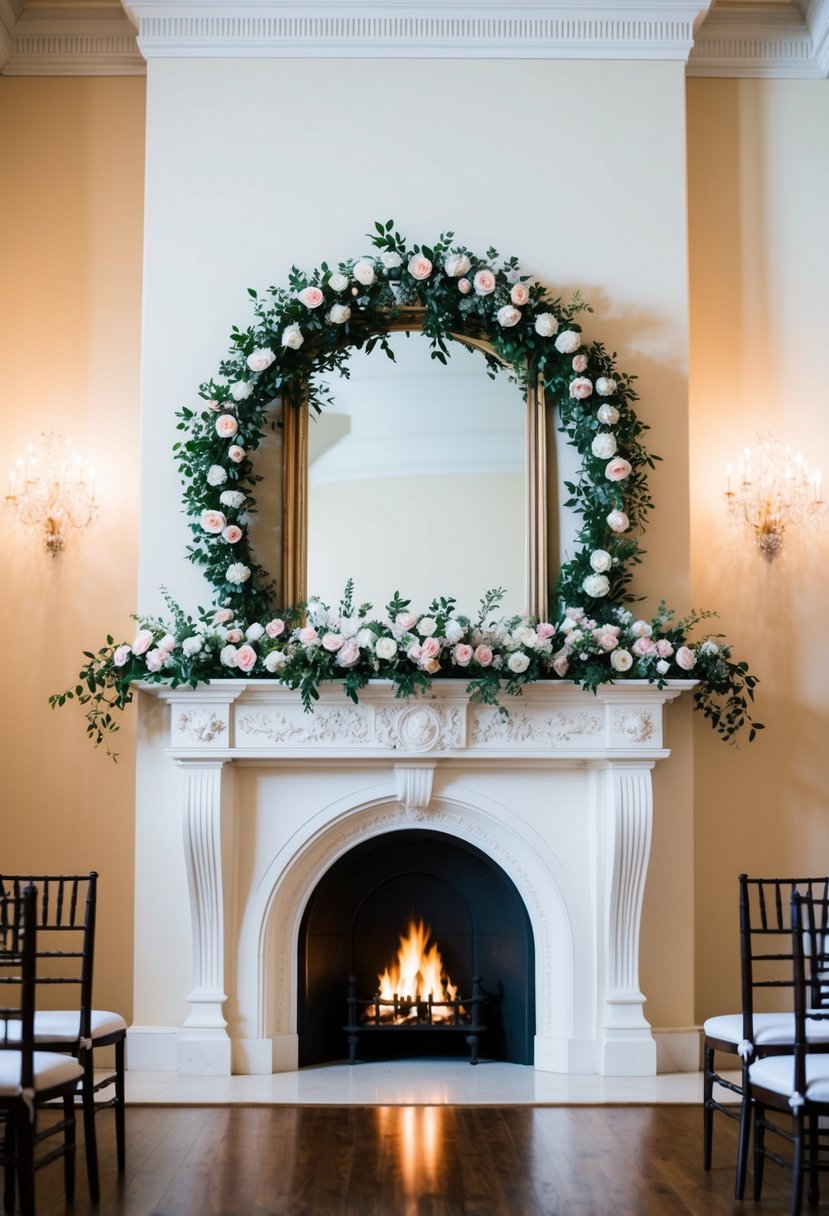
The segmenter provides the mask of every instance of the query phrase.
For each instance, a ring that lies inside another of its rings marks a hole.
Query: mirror
[[[546,482],[543,394],[531,383],[528,401],[508,369],[490,378],[483,352],[491,349],[482,341],[461,337],[449,343],[451,356],[445,365],[431,358],[430,342],[408,316],[388,338],[396,360],[390,360],[378,345],[370,355],[356,348],[349,360],[349,378],[334,374],[317,380],[329,390],[333,404],[309,419],[307,404],[284,409],[285,452],[283,525],[286,539],[283,578],[286,602],[299,602],[310,594],[333,606],[338,604],[348,578],[354,579],[356,602],[370,601],[380,614],[395,590],[412,600],[413,609],[423,611],[434,596],[454,595],[460,610],[473,616],[484,593],[495,586],[505,588],[502,613],[546,612],[546,494],[538,491]]]

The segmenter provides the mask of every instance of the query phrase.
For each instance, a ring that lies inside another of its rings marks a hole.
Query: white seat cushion
[[[760,1013],[753,1016],[754,1034],[753,1043],[756,1048],[767,1046],[777,1046],[792,1043],[794,1038],[794,1015],[790,1013]],[[743,1039],[743,1029],[742,1014],[719,1015],[706,1020],[703,1028],[706,1036],[720,1040],[733,1043],[736,1051],[737,1046]],[[807,1041],[818,1043],[829,1042],[829,1021],[807,1019]]]
[[[786,1097],[792,1093],[794,1077],[794,1057],[789,1055],[763,1057],[749,1066],[749,1076],[752,1084],[757,1085]],[[829,1103],[829,1054],[807,1054],[806,1061],[806,1073],[807,1083],[805,1096],[811,1100]]]
[[[75,1011],[52,1011],[44,1010],[36,1012],[34,1027],[35,1041],[70,1041],[76,1039],[79,1033],[79,1013]],[[126,1029],[126,1021],[119,1015],[109,1011],[93,1010],[91,1014],[91,1039],[102,1038]]]
[[[83,1069],[74,1057],[48,1052],[35,1052],[33,1056],[34,1080],[34,1091],[40,1091],[70,1081],[79,1081],[83,1075]],[[20,1082],[21,1053],[13,1050],[2,1050],[0,1054],[0,1095],[5,1097],[19,1095],[21,1091]]]

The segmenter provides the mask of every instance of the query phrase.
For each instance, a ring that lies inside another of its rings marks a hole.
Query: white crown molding
[[[824,77],[829,77],[829,0],[811,0],[807,7],[806,18],[812,39],[813,49],[813,57]]]
[[[814,78],[826,75],[813,55],[813,36],[799,8],[789,4],[741,3],[737,4],[719,3],[712,10],[700,30],[689,58],[687,72],[689,76],[776,78]]]
[[[552,0],[325,0],[123,0],[139,31],[138,44],[146,58],[190,57],[363,58],[559,58],[687,60],[697,26],[708,11],[710,0]]]
[[[11,0],[0,0],[0,74],[2,74],[5,67],[12,56],[15,44],[14,33],[14,28],[19,15],[19,0],[14,5]]]
[[[135,29],[118,0],[64,0],[64,3],[25,3],[13,27],[11,53],[1,70],[4,76],[75,76],[138,75],[146,73],[146,64],[137,46]]]

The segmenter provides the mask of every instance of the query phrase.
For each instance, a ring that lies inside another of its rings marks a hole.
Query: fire
[[[443,961],[436,943],[429,944],[431,929],[422,922],[409,921],[407,936],[401,936],[396,961],[390,964],[378,978],[378,993],[381,1001],[398,1002],[398,1012],[391,1006],[380,1006],[380,1022],[413,1023],[424,1020],[429,1002],[458,1001],[458,989],[443,971]],[[456,1009],[431,1006],[431,1022],[454,1020]],[[374,1019],[377,1015],[375,1005],[367,1009],[367,1019]]]

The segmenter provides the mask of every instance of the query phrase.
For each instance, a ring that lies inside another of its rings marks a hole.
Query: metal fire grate
[[[481,1017],[481,1008],[488,998],[483,992],[481,977],[472,978],[472,997],[449,1000],[435,1000],[431,997],[401,997],[397,995],[387,1000],[381,999],[379,992],[369,999],[358,998],[356,977],[349,976],[347,988],[347,1024],[344,1028],[348,1041],[349,1064],[356,1063],[358,1046],[361,1035],[393,1034],[403,1032],[419,1034],[424,1036],[465,1034],[470,1053],[470,1064],[477,1065],[480,1037],[487,1028]],[[433,1012],[438,1009],[451,1012],[447,1020],[433,1021]],[[383,1020],[384,1009],[389,1015]],[[404,1016],[406,1021],[395,1020]]]

